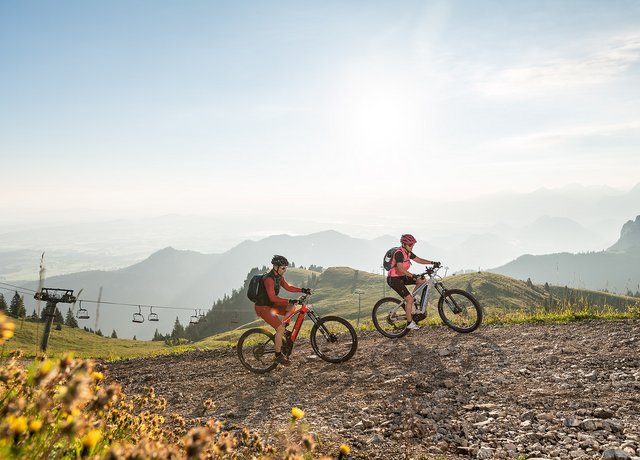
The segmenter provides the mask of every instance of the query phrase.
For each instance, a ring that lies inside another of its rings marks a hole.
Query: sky
[[[453,200],[505,191],[525,192],[570,184],[603,185],[629,189],[640,181],[640,2],[633,0],[588,1],[294,1],[69,1],[1,0],[0,11],[0,214],[5,216],[64,210],[89,210],[105,215],[156,215],[175,212],[231,215],[293,215],[328,219],[337,214],[356,217],[384,207],[409,212],[423,199]]]

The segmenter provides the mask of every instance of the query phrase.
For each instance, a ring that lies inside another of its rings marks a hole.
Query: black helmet
[[[274,255],[271,262],[274,265],[279,266],[283,266],[287,267],[289,264],[288,260],[283,256],[279,255]]]

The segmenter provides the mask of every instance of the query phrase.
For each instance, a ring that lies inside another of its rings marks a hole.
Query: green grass
[[[197,348],[195,344],[168,346],[163,342],[142,341],[125,339],[115,339],[99,336],[81,329],[63,326],[61,331],[56,330],[54,325],[51,331],[46,354],[50,357],[58,357],[68,351],[73,351],[75,356],[81,358],[92,358],[110,360],[151,356],[174,353]],[[5,358],[11,350],[20,350],[27,357],[32,357],[40,355],[40,346],[44,328],[44,323],[35,323],[13,319],[16,327],[14,337],[0,347],[0,358]]]

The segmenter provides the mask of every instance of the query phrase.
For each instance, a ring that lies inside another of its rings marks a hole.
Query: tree
[[[529,288],[533,288],[533,284],[530,278],[528,278],[526,282],[526,283]]]
[[[95,334],[101,337],[103,337],[103,334],[101,330],[99,328],[96,332],[95,330]]]
[[[9,315],[18,318],[24,318],[26,315],[26,311],[22,297],[16,291],[11,301],[9,309]]]
[[[170,335],[171,339],[177,339],[184,338],[185,336],[185,330],[183,326],[181,324],[178,317],[176,317],[176,320],[174,324],[174,327]]]
[[[78,328],[80,326],[79,325],[71,310],[71,308],[68,308],[64,323],[66,326],[74,328]]]
[[[117,334],[115,330],[115,328],[112,332],[112,333],[110,337],[116,339],[118,338]]]
[[[57,304],[54,313],[54,323],[59,324],[63,324],[64,322],[64,318],[61,312],[57,306]]]
[[[161,341],[165,339],[165,337],[161,334],[159,332],[157,328],[156,329],[154,335],[152,339],[152,341]]]
[[[5,311],[5,313],[8,309],[8,306],[5,299],[3,294],[1,292],[0,295],[0,311]]]

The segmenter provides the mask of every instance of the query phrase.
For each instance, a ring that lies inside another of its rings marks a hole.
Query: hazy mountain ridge
[[[640,291],[640,215],[633,221],[629,221],[624,224],[621,231],[619,240],[607,250],[575,254],[566,252],[542,255],[524,255],[511,262],[489,271],[521,279],[529,278],[535,283],[548,283],[578,287],[587,287],[593,289],[623,293]]]
[[[599,250],[615,243],[621,223],[637,213],[637,204],[640,200],[640,184],[627,191],[616,190],[610,187],[588,187],[573,185],[557,189],[540,189],[530,193],[508,193],[475,196],[465,201],[446,202],[437,200],[429,203],[429,212],[400,218],[383,212],[378,216],[350,216],[349,220],[296,218],[260,214],[264,210],[254,210],[257,214],[252,217],[175,215],[108,220],[108,215],[100,222],[100,214],[88,214],[91,222],[81,221],[87,210],[58,215],[47,224],[37,224],[34,216],[0,214],[4,220],[0,226],[0,280],[9,281],[37,279],[39,256],[45,251],[49,276],[88,270],[113,270],[129,266],[168,246],[196,251],[204,254],[223,253],[247,240],[261,239],[255,235],[284,234],[314,234],[331,228],[341,233],[371,240],[375,244],[381,233],[397,236],[408,231],[414,233],[421,243],[415,250],[421,256],[443,260],[453,269],[497,267],[523,254],[543,254],[567,251],[580,252]],[[380,265],[376,262],[368,271]]]
[[[640,250],[640,215],[636,217],[635,221],[630,220],[623,225],[619,240],[607,250],[614,252],[626,252]]]

